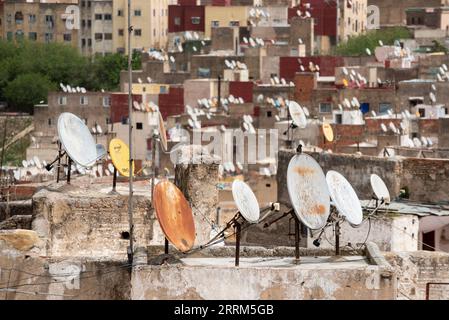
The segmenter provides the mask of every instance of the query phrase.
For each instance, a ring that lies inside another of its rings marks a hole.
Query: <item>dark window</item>
[[[420,116],[420,117],[424,118],[426,115],[425,109],[421,108],[420,108],[418,112],[419,112]]]
[[[30,14],[29,17],[29,23],[35,23],[36,21],[36,15],[34,14]]]
[[[179,17],[175,17],[174,19],[174,23],[176,26],[180,26],[181,24],[181,18]]]
[[[142,30],[140,29],[135,29],[134,34],[136,36],[141,36],[142,34]]]
[[[52,120],[50,117],[48,120],[48,125],[51,126],[52,124]]]
[[[112,20],[112,15],[110,14],[104,14],[104,20]]]
[[[136,129],[139,130],[143,130],[143,123],[139,122],[137,122],[136,125]]]
[[[195,25],[199,25],[201,22],[201,18],[199,17],[192,17],[191,19],[191,23]]]
[[[86,26],[86,21],[84,18],[81,23],[82,27],[85,28]]]
[[[123,16],[123,10],[118,10],[117,12],[117,16]]]
[[[87,19],[87,24],[88,28],[92,28],[91,27],[92,24],[90,18],[88,21]]]
[[[141,16],[141,10],[134,10],[134,15],[137,16]]]
[[[320,103],[319,108],[319,112],[322,113],[331,113],[332,111],[332,105],[329,103]]]
[[[99,41],[103,39],[103,34],[101,33],[95,33],[95,40]]]
[[[124,36],[124,29],[119,29],[118,32],[119,37],[120,36]]]
[[[22,24],[23,22],[23,15],[21,11],[19,11],[15,13],[15,23],[18,24]]]
[[[272,111],[267,111],[267,117],[270,118],[272,117]]]
[[[335,120],[336,124],[342,124],[342,114],[336,114],[336,118]]]
[[[123,117],[121,118],[121,122],[123,125],[127,125],[128,123],[128,117]]]
[[[35,32],[29,32],[29,37],[28,35],[29,40],[36,41],[37,39],[37,33]]]
[[[63,35],[64,41],[68,42],[71,42],[72,38],[71,34],[65,34]]]
[[[89,38],[87,42],[89,47],[93,46],[92,45],[92,39]]]
[[[112,40],[112,33],[105,33],[104,35],[104,39],[107,40]]]
[[[86,45],[86,39],[83,38],[81,41],[82,43],[82,47],[85,47]]]
[[[102,14],[95,14],[95,20],[102,20],[102,16],[103,18]]]

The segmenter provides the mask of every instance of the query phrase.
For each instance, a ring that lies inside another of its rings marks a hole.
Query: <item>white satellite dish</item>
[[[232,193],[234,201],[240,213],[244,219],[251,223],[258,223],[260,216],[260,210],[257,198],[256,197],[250,187],[245,183],[239,180],[235,180],[232,185]],[[235,167],[232,165],[235,172]]]
[[[346,178],[339,173],[331,170],[327,173],[326,178],[330,195],[335,205],[339,212],[351,225],[356,226],[360,225],[363,221],[363,213],[359,198],[350,183],[346,179]]]
[[[196,32],[195,31],[193,35],[196,40],[200,40],[198,39],[200,38],[198,33]]]
[[[420,139],[419,139],[415,137],[414,139],[413,137],[413,140],[414,146],[418,148],[422,147],[422,143],[421,143]]]
[[[195,126],[194,121],[192,119],[188,119],[188,125],[193,129]]]
[[[243,36],[243,41],[245,44],[249,44],[248,38],[244,37]]]
[[[37,156],[35,156],[34,155],[33,160],[35,164],[38,169],[42,169],[43,167],[41,162]]]
[[[435,103],[436,101],[436,95],[432,92],[430,92],[429,96],[432,103]]]
[[[422,145],[426,147],[427,146],[429,145],[428,141],[426,137],[422,136],[421,139]]]
[[[29,167],[28,166],[28,162],[26,160],[22,160],[22,166],[25,168]]]
[[[108,169],[112,174],[114,171],[114,167],[112,163],[109,163],[108,165]]]
[[[405,112],[406,118],[410,119],[411,118],[411,114],[410,114],[409,110],[405,110]]]
[[[379,40],[379,44],[382,48],[384,45],[384,44],[382,40]]]
[[[324,173],[318,163],[311,157],[305,154],[301,154],[293,157],[289,164],[287,172],[287,184],[290,201],[298,218],[310,229],[315,230],[323,228],[327,223],[330,213],[330,202],[329,193]]]
[[[375,117],[377,116],[376,112],[374,111],[375,110],[371,111],[372,116]]]
[[[279,116],[280,115],[275,115],[275,120],[278,122],[282,121],[281,120]]]
[[[170,61],[173,63],[175,63],[176,60],[175,60],[174,56],[170,56]]]
[[[388,109],[387,112],[389,116],[393,116],[393,113],[391,109]]]
[[[236,162],[237,168],[241,171],[243,171],[244,167],[243,166],[240,162]]]
[[[383,123],[381,123],[381,127],[382,131],[386,133],[388,130],[385,124]]]
[[[371,56],[372,54],[371,50],[368,48],[366,48],[366,52],[368,56]]]
[[[388,205],[391,201],[389,190],[384,182],[378,175],[374,174],[372,174],[370,178],[371,185],[375,195],[376,195],[377,199],[383,201]]]
[[[306,117],[310,117],[310,113],[308,108],[306,106],[302,107],[302,108]]]
[[[69,113],[62,113],[59,117],[57,127],[59,139],[64,149],[68,155],[75,163],[85,167],[91,167],[98,159],[97,148],[94,139],[84,121],[73,114]]]
[[[294,123],[294,124],[303,129],[306,128],[307,124],[307,119],[305,114],[303,110],[300,105],[296,102],[294,101],[290,101],[288,106],[290,114],[291,117]]]
[[[398,132],[397,131],[397,129],[393,122],[390,122],[389,125],[390,130],[394,133]]]

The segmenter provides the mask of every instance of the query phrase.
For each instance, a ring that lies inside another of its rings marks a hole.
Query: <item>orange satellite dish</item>
[[[344,79],[343,80],[343,85],[346,87],[348,87],[349,83],[348,80]]]
[[[167,180],[163,180],[155,186],[153,195],[155,212],[160,225],[168,241],[170,241],[180,252],[187,252],[193,247],[195,240],[195,228],[192,211],[189,204],[182,193],[174,184]]]

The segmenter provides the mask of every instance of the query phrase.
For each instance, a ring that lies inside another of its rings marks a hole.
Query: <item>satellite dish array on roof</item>
[[[64,85],[63,83],[59,83],[60,87],[63,91],[63,92],[68,93],[87,93],[87,90],[83,87],[78,87],[80,86],[74,87],[69,86],[71,85]]]

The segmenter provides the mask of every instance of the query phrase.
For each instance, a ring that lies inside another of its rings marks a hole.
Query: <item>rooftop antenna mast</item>
[[[129,134],[129,172],[132,172],[133,162],[133,153],[132,134],[133,130],[132,113],[132,58],[131,39],[133,31],[133,28],[131,24],[131,0],[128,0],[128,108],[129,114],[128,118]],[[133,239],[134,235],[133,212],[133,176],[134,175],[130,174],[129,179],[129,192],[128,207],[130,239],[130,245],[128,251],[128,257],[130,264],[133,260]]]

